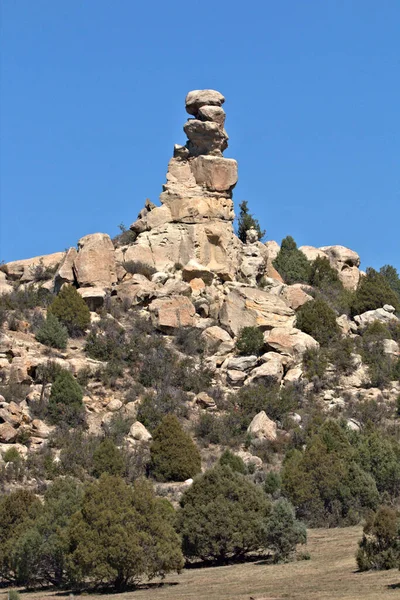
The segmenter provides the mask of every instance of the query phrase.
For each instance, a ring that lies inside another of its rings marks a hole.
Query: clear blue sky
[[[1,223],[0,258],[6,261],[62,250],[75,244],[81,236],[98,231],[116,235],[119,223],[131,224],[147,197],[157,203],[174,143],[184,143],[184,98],[188,90],[208,87],[220,90],[226,96],[227,128],[231,143],[224,156],[238,159],[240,180],[234,192],[235,205],[245,198],[267,232],[267,239],[279,240],[290,233],[300,245],[344,244],[360,253],[363,267],[393,264],[400,270],[400,32],[400,0],[185,0],[1,0]]]

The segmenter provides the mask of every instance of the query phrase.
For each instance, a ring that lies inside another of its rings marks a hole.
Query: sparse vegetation
[[[64,285],[58,295],[48,307],[48,312],[57,318],[67,329],[70,336],[75,337],[83,335],[90,323],[90,312],[86,303],[73,286],[68,285]]]

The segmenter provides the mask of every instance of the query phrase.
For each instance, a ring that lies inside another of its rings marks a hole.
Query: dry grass
[[[311,560],[281,565],[265,565],[260,562],[224,567],[186,570],[179,576],[173,575],[168,578],[162,587],[152,587],[127,593],[103,595],[93,594],[87,595],[88,600],[248,600],[284,600],[398,600],[400,596],[400,572],[396,570],[379,572],[357,573],[354,556],[361,531],[357,526],[352,528],[328,530],[324,529],[310,531],[307,549],[311,556]],[[52,592],[21,593],[21,600],[60,600],[70,597],[68,593],[58,593]],[[7,594],[0,594],[0,600],[6,600]]]

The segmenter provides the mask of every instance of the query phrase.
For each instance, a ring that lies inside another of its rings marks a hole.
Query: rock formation
[[[172,271],[177,264],[181,264],[187,275],[192,269],[187,268],[188,263],[194,262],[199,266],[200,278],[207,272],[224,281],[234,279],[237,272],[241,243],[234,234],[232,224],[234,217],[232,191],[237,182],[237,161],[221,156],[228,145],[228,137],[224,128],[225,113],[222,107],[225,99],[219,92],[212,90],[194,90],[186,96],[186,110],[194,118],[189,118],[183,127],[188,139],[185,146],[175,145],[173,158],[169,162],[166,182],[160,196],[161,206],[157,207],[148,201],[131,228],[139,236],[133,246],[121,249],[117,256],[121,263],[129,261],[140,261],[151,265],[159,271]]]

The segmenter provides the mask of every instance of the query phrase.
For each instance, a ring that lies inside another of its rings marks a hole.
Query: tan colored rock
[[[34,419],[31,424],[31,431],[32,435],[38,438],[45,439],[47,439],[55,428],[56,427],[50,427],[40,419]]]
[[[26,457],[28,453],[28,448],[25,446],[21,444],[17,443],[13,443],[12,447],[19,453],[22,458],[26,458]],[[7,443],[0,443],[0,457],[4,457],[5,453],[10,450],[10,445]]]
[[[289,369],[285,375],[284,380],[285,382],[290,383],[296,383],[302,380],[303,374],[301,367],[294,367],[290,369]]]
[[[276,423],[270,419],[266,414],[265,411],[262,411],[256,415],[251,422],[247,430],[248,434],[254,439],[274,441],[277,437],[277,431]]]
[[[189,92],[186,97],[185,102],[186,111],[191,115],[196,115],[201,107],[206,106],[215,106],[220,107],[225,101],[224,96],[219,92],[215,90],[209,89],[205,89],[203,90],[194,90]]]
[[[258,361],[257,356],[252,355],[250,356],[240,356],[228,358],[224,364],[224,367],[235,370],[244,371],[251,369],[255,367]]]
[[[107,294],[106,289],[99,287],[87,287],[83,288],[80,288],[77,290],[80,295],[85,301],[91,311],[95,311],[103,306],[105,298]]]
[[[206,349],[209,354],[215,354],[218,350],[223,342],[228,342],[228,343],[233,341],[231,337],[225,330],[218,326],[207,327],[201,334],[201,338],[205,341]]]
[[[130,434],[129,434],[131,438],[137,441],[149,441],[152,439],[152,435],[150,433],[143,424],[138,421],[134,422],[136,423],[133,423],[130,429]]]
[[[203,156],[196,157],[191,163],[191,169],[197,184],[205,187],[209,190],[223,192],[232,189],[236,184],[238,179],[237,168],[237,160],[214,156]]]
[[[228,137],[225,131],[218,123],[210,121],[203,121],[196,119],[189,119],[184,126],[184,131],[188,138],[187,148],[192,156],[206,155],[209,154],[220,156],[227,147],[228,145]]]
[[[199,108],[197,116],[200,120],[207,121],[212,121],[218,123],[223,129],[224,125],[226,116],[224,110],[219,106],[213,106],[207,105]]]
[[[30,363],[23,357],[14,357],[11,362],[10,375],[10,380],[15,383],[27,383],[32,380],[28,374],[28,368],[30,367]]]
[[[27,282],[34,280],[35,269],[40,266],[46,269],[55,269],[64,257],[65,253],[63,252],[57,252],[52,254],[39,256],[31,258],[6,263],[0,267],[1,271],[7,274],[8,278],[12,280],[19,280]]]
[[[383,352],[388,355],[393,356],[391,357],[397,358],[400,354],[399,344],[394,340],[390,339],[386,339],[384,340],[383,341]]]
[[[352,290],[356,290],[358,286],[361,274],[357,266],[351,267],[344,267],[339,273],[339,278],[343,285],[345,289]]]
[[[172,331],[180,328],[181,327],[194,326],[195,322],[194,318],[195,314],[195,308],[191,301],[186,296],[173,296],[169,298],[160,298],[152,301],[149,308],[154,326],[163,331]]]
[[[283,364],[279,357],[276,356],[275,353],[271,353],[270,359],[265,362],[258,367],[252,370],[248,378],[245,383],[248,385],[260,380],[264,379],[268,380],[274,379],[277,383],[281,382],[283,378],[284,370]],[[264,355],[264,359],[267,357]]]
[[[189,284],[194,294],[198,294],[200,292],[205,289],[206,285],[203,280],[199,278],[195,278],[190,280]]]
[[[116,398],[112,398],[108,403],[106,409],[111,412],[116,412],[120,410],[121,409],[123,405],[122,401]]]
[[[271,262],[275,260],[280,250],[280,245],[275,241],[272,240],[265,242],[265,246],[268,252],[268,257]]]
[[[324,246],[319,249],[328,255],[331,265],[339,271],[341,271],[345,266],[350,267],[359,267],[360,263],[360,258],[358,254],[354,251],[343,246],[339,245],[335,245],[331,246]]]
[[[378,309],[367,311],[359,315],[354,316],[354,320],[361,329],[363,329],[368,325],[376,321],[386,324],[392,322],[399,322],[399,320],[393,312],[388,310],[384,308],[378,308]]]
[[[182,277],[184,281],[189,282],[194,279],[200,279],[209,286],[212,283],[214,276],[212,272],[206,267],[205,267],[192,258],[182,269]]]
[[[15,441],[17,437],[18,433],[17,429],[14,428],[10,423],[4,422],[5,423],[0,423],[0,442],[5,443],[11,443]]]
[[[205,409],[215,410],[216,408],[216,404],[213,398],[210,396],[205,392],[200,392],[196,397],[196,404],[202,408]]]
[[[8,294],[12,293],[14,289],[12,285],[7,282],[5,278],[5,274],[1,271],[0,274],[4,276],[4,278],[0,278],[0,296],[4,294]]]
[[[360,272],[358,268],[360,264],[360,258],[357,253],[343,246],[337,245],[333,246],[325,246],[320,248],[323,252],[327,254],[332,267],[338,271],[339,277],[346,289],[355,290],[358,284],[360,276]]]
[[[299,247],[299,249],[306,257],[309,261],[314,261],[318,258],[325,258],[329,259],[328,254],[325,253],[322,249],[311,246],[304,245],[304,246]]]
[[[77,256],[77,252],[76,248],[72,247],[67,250],[64,257],[59,266],[54,278],[55,284],[55,289],[57,293],[61,288],[64,283],[73,284],[75,279],[73,268],[74,262]]]
[[[74,264],[74,272],[78,283],[80,287],[96,287],[111,288],[113,284],[117,283],[115,253],[113,245],[109,235],[101,233],[97,233],[83,236],[78,243],[78,254],[75,259]]]
[[[308,294],[303,290],[299,284],[295,284],[293,285],[285,286],[281,292],[280,296],[288,305],[288,306],[294,310],[296,310],[309,301],[313,300],[313,297]]]
[[[276,296],[268,292],[258,289],[246,287],[237,287],[230,292],[225,300],[220,313],[220,323],[236,336],[244,326],[255,326],[264,329],[280,326],[291,328],[295,320],[294,311],[282,300]]]
[[[229,370],[228,368],[227,373],[227,375],[230,382],[235,385],[236,384],[241,383],[246,379],[247,375],[244,371],[234,370],[235,369]]]
[[[282,328],[278,327],[265,332],[264,335],[264,342],[280,353],[296,356],[302,355],[306,350],[319,348],[319,343],[309,335],[296,328]]]
[[[349,318],[346,314],[343,314],[336,318],[336,322],[338,325],[343,335],[348,335],[351,331],[351,322]]]

